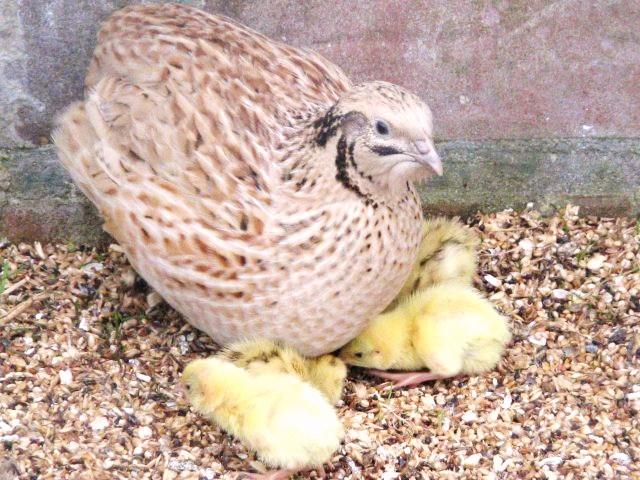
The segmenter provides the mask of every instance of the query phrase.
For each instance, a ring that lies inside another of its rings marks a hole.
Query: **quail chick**
[[[379,316],[356,338],[342,349],[339,356],[348,364],[376,369],[372,373],[395,382],[396,387],[418,384],[427,381],[446,378],[462,374],[478,374],[495,367],[511,337],[506,318],[499,314],[489,301],[485,299],[472,287],[453,283],[448,283],[433,286],[417,292],[403,300],[392,310]],[[392,373],[380,370],[418,370],[427,367],[429,372]]]
[[[434,146],[431,110],[420,98],[398,86],[378,81],[353,84],[340,68],[318,54],[277,42],[229,19],[180,4],[131,5],[114,13],[102,26],[85,81],[86,96],[60,116],[54,138],[62,165],[103,216],[105,229],[119,242],[133,267],[169,304],[222,345],[245,338],[266,338],[284,341],[305,355],[316,356],[334,351],[352,339],[395,298],[411,269],[421,240],[421,204],[413,183],[442,172],[442,165]]]
[[[296,471],[321,465],[328,460],[338,447],[343,436],[343,429],[332,406],[318,390],[294,375],[280,372],[251,372],[220,358],[213,357],[194,361],[185,368],[182,379],[187,388],[187,397],[194,410],[208,419],[255,451],[265,464],[282,470],[265,475],[246,475],[252,478],[286,478]]]
[[[347,367],[343,361],[334,355],[328,354],[314,358],[309,365],[309,372],[308,381],[321,391],[334,406],[341,398],[345,380],[347,373]]]
[[[295,375],[319,389],[332,404],[336,404],[340,400],[347,371],[346,366],[343,361],[336,357],[328,354],[315,358],[305,358],[294,349],[283,345],[282,343],[263,339],[238,341],[227,346],[218,356],[234,363],[250,372],[261,373],[287,373]]]
[[[463,225],[458,219],[436,218],[423,221],[423,235],[416,262],[405,283],[391,307],[395,306],[398,301],[414,292],[439,283],[450,281],[471,285],[473,275],[477,267],[477,250],[481,240],[469,227]]]

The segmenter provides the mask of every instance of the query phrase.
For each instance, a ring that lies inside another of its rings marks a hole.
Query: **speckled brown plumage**
[[[62,163],[105,218],[105,229],[119,241],[134,267],[165,299],[195,325],[223,343],[243,337],[256,336],[283,340],[310,356],[332,351],[352,338],[396,296],[413,263],[421,235],[420,204],[411,182],[425,176],[429,167],[439,171],[439,161],[431,143],[431,112],[417,97],[396,86],[378,81],[354,86],[340,69],[315,53],[278,43],[227,19],[181,5],[132,6],[116,12],[103,26],[86,80],[87,98],[73,105],[61,116],[55,138]]]

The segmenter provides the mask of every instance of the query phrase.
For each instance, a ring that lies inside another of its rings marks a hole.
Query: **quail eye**
[[[375,128],[377,133],[381,135],[388,135],[390,130],[389,126],[386,121],[381,120],[377,120],[375,124]]]

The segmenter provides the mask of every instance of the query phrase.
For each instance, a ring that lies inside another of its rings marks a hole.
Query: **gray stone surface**
[[[34,149],[7,151],[0,151],[0,237],[7,237],[15,241],[52,240],[65,242],[70,241],[92,244],[98,243],[106,238],[101,229],[101,223],[95,209],[73,183],[58,161],[53,146]]]
[[[569,203],[581,206],[583,212],[592,214],[638,216],[640,211],[640,139],[540,139],[535,140],[463,141],[444,142],[438,146],[445,161],[446,174],[421,188],[425,210],[430,213],[471,214],[477,211],[495,211],[507,207],[521,209],[533,201],[538,209],[549,213]]]
[[[640,140],[620,139],[601,140],[591,139],[574,140],[456,141],[439,143],[438,147],[445,160],[445,176],[421,187],[426,212],[467,215],[481,209],[485,212],[508,207],[521,208],[533,201],[539,209],[550,211],[569,202],[582,206],[584,212],[605,215],[640,215],[640,169],[636,168],[640,161]],[[100,222],[94,209],[76,188],[56,161],[55,153],[50,146],[31,150],[7,151],[0,155],[0,237],[6,236],[13,240],[45,240],[94,244],[107,238],[99,228]]]

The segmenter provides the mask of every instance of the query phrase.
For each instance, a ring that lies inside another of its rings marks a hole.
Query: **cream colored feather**
[[[103,25],[86,80],[87,98],[73,105],[60,117],[55,139],[61,162],[105,218],[105,228],[122,246],[133,266],[171,305],[184,314],[189,321],[222,344],[250,336],[284,340],[307,356],[331,352],[352,338],[395,297],[412,267],[421,238],[420,201],[411,183],[442,169],[432,141],[431,111],[420,99],[399,87],[379,81],[354,86],[339,68],[315,53],[276,42],[230,20],[185,5],[132,5],[113,14]]]

